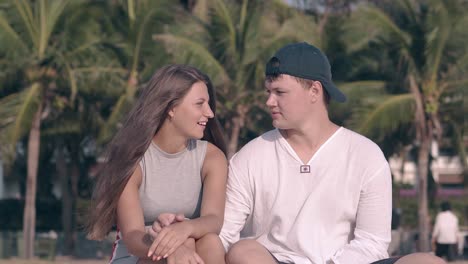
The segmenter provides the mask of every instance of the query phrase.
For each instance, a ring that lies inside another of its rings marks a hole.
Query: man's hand
[[[186,242],[176,249],[173,254],[170,255],[167,259],[167,264],[204,264],[203,260],[200,257],[195,251],[195,243],[193,239],[189,238]]]

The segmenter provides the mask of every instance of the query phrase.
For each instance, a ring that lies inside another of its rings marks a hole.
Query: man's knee
[[[263,253],[268,252],[261,244],[254,240],[250,239],[244,239],[239,241],[232,245],[226,255],[226,259],[228,264],[246,263],[253,259],[253,258],[257,257]]]
[[[200,248],[217,248],[222,247],[222,243],[218,235],[214,233],[209,233],[207,234],[196,241],[196,245],[197,249]]]
[[[446,262],[442,259],[438,257],[428,253],[412,253],[414,254],[407,255],[403,257],[396,262],[396,264],[446,264]]]
[[[258,242],[254,241],[256,240],[248,239],[244,239],[235,243],[230,247],[229,252],[232,252],[232,254],[248,251],[257,246]]]

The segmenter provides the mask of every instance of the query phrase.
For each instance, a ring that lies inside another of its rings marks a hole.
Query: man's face
[[[311,93],[310,88],[305,88],[292,76],[284,74],[272,82],[266,81],[265,85],[268,98],[266,102],[273,120],[273,126],[279,129],[297,129],[301,127],[303,123],[311,113]]]

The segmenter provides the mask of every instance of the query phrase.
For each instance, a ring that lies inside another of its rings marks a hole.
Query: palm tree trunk
[[[418,207],[419,229],[419,251],[426,252],[430,251],[429,224],[428,199],[428,177],[429,155],[431,138],[428,134],[423,134],[420,147],[418,151],[418,178],[419,182],[418,186],[418,201],[419,209]]]
[[[33,118],[28,141],[27,166],[26,196],[23,219],[23,230],[24,252],[24,257],[27,259],[31,259],[34,255],[35,228],[36,214],[36,210],[35,206],[36,200],[37,177],[40,143],[40,129],[41,121],[42,105],[40,104]]]
[[[240,117],[234,117],[232,121],[232,126],[231,133],[228,146],[228,159],[229,159],[234,155],[237,150],[239,134],[240,134],[241,122]]]
[[[328,22],[330,15],[331,4],[332,4],[330,0],[326,0],[325,3],[324,10],[320,18],[318,25],[318,34],[320,43],[318,47],[323,48],[323,44],[324,44],[322,40],[324,36],[324,32],[326,25]]]
[[[237,115],[232,119],[232,123],[231,132],[228,145],[228,159],[230,159],[236,152],[237,151],[240,132],[240,129],[244,126],[246,113],[246,107],[240,104],[237,108]]]
[[[72,201],[70,189],[69,179],[69,175],[67,172],[67,167],[65,157],[65,151],[64,145],[60,141],[58,148],[58,152],[56,164],[56,169],[61,182],[62,204],[62,226],[64,234],[64,255],[71,255],[72,251],[73,244],[72,231]]]
[[[417,140],[420,144],[418,151],[417,163],[418,177],[418,183],[417,187],[418,201],[419,237],[418,246],[419,246],[419,250],[425,252],[430,251],[429,232],[428,194],[427,192],[428,184],[428,172],[429,154],[432,135],[432,131],[430,122],[427,122],[424,104],[424,97],[420,90],[415,78],[412,74],[408,76],[411,93],[415,96],[416,109],[415,114],[416,136]]]
[[[72,164],[71,162],[71,170],[70,174],[71,178],[71,207],[71,235],[70,239],[71,253],[73,253],[75,249],[75,246],[77,242],[76,223],[76,216],[72,213],[76,211],[76,207],[78,196],[78,185],[80,174],[80,170],[79,168],[80,164],[78,150],[76,150],[80,148],[79,144],[75,144],[75,148],[71,149],[70,150]]]
[[[75,160],[74,164],[72,164],[71,173],[71,181],[72,197],[71,202],[72,200],[72,213],[76,212],[78,197],[78,183],[80,175],[79,167],[78,162],[80,161]],[[77,241],[76,220],[76,214],[72,214],[72,233],[71,231],[72,238],[71,236],[72,253],[76,252],[75,251],[75,246],[77,245]]]

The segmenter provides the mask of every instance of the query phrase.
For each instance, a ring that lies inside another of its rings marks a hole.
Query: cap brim
[[[346,100],[346,96],[332,83],[334,82],[326,81],[322,81],[322,84],[325,88],[329,94],[331,98],[332,99],[338,102],[345,102]]]

